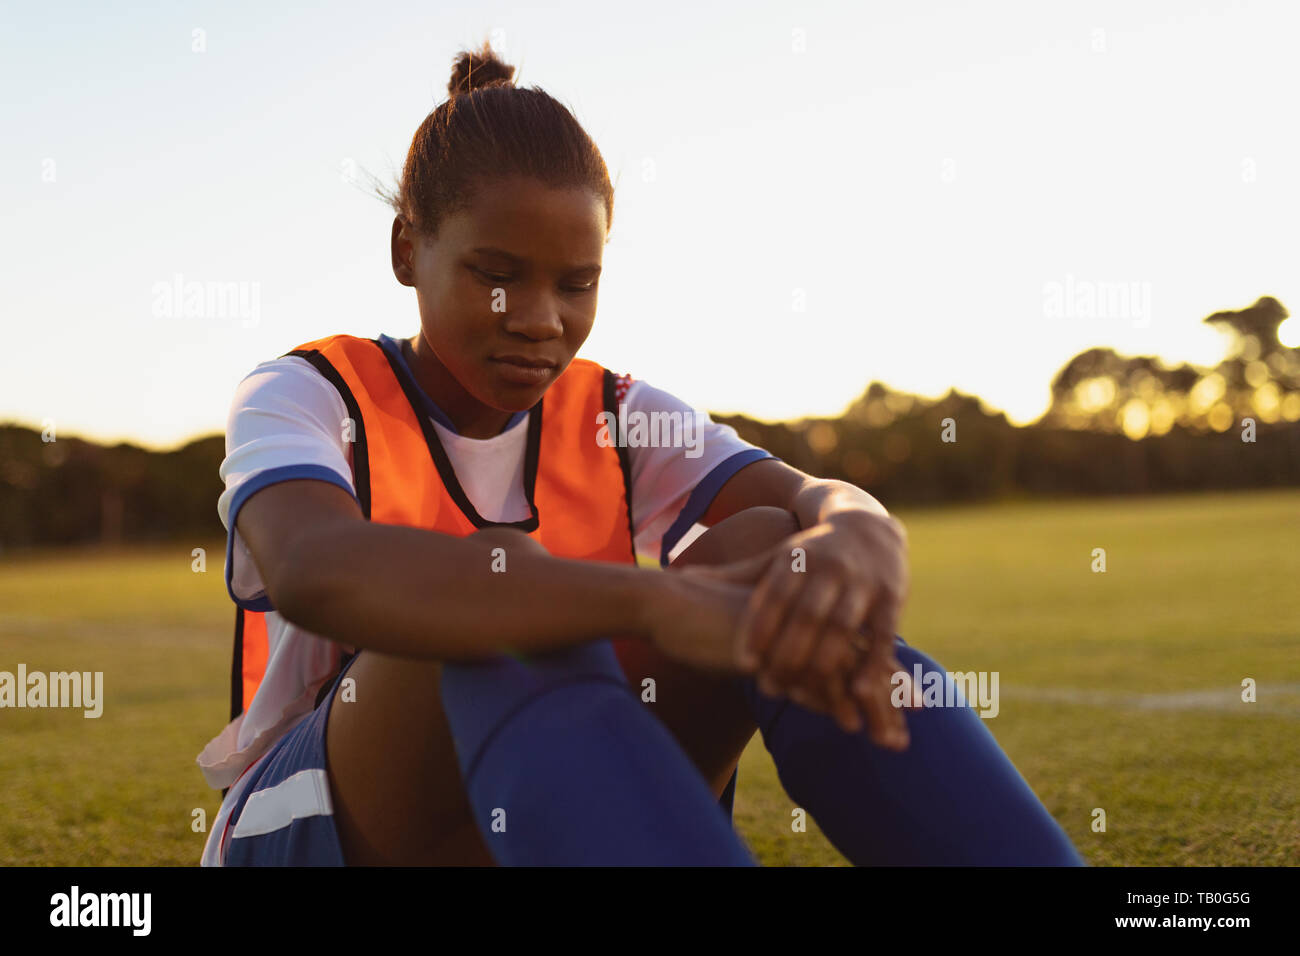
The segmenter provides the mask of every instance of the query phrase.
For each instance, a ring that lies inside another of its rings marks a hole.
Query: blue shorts
[[[269,750],[233,807],[227,823],[223,866],[346,866],[335,824],[327,768],[325,740],[329,714],[337,687],[355,660],[355,655],[340,669],[322,702]]]

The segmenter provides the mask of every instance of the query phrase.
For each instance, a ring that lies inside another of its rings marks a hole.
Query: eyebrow
[[[517,263],[524,261],[519,257],[502,249],[495,247],[476,247],[470,251],[476,253],[499,256]],[[595,263],[590,263],[573,267],[571,271],[594,271],[598,273],[602,270],[602,265]]]

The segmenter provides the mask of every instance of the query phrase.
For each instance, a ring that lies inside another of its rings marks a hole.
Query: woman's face
[[[514,412],[532,408],[563,371],[591,332],[597,305],[597,285],[607,233],[604,202],[587,189],[555,189],[530,178],[513,177],[480,183],[473,206],[445,219],[433,239],[416,236],[399,218],[394,222],[392,244],[394,272],[399,281],[416,289],[423,333],[416,342],[413,369],[419,382],[465,436],[483,438],[497,435]]]

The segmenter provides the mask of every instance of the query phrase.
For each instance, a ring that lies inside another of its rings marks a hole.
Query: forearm
[[[877,499],[862,489],[847,482],[831,479],[809,479],[795,495],[792,509],[802,529],[806,529],[825,521],[835,513],[850,510],[863,510],[888,517],[889,513]]]
[[[413,528],[369,522],[344,522],[305,537],[286,573],[294,579],[280,589],[286,606],[278,609],[288,620],[312,632],[350,645],[399,656],[460,661],[484,659],[503,653],[540,653],[611,635],[645,637],[645,615],[661,575],[624,565],[557,558],[521,533],[497,529],[463,538]]]

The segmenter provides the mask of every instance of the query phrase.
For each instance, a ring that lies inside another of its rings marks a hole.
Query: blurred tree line
[[[877,381],[839,418],[767,424],[741,416],[719,417],[747,439],[808,473],[852,481],[890,505],[1035,496],[1122,494],[1300,485],[1300,349],[1282,346],[1276,330],[1288,313],[1276,299],[1266,296],[1243,311],[1214,313],[1203,321],[1230,334],[1230,354],[1213,370],[1185,364],[1169,369],[1156,357],[1124,357],[1109,349],[1092,348],[1072,358],[1053,379],[1050,408],[1035,424],[1013,427],[1002,414],[986,411],[979,399],[952,391],[937,402],[891,391]],[[955,441],[942,441],[947,422]]]
[[[847,480],[866,489],[890,506],[1031,496],[1089,495],[1300,486],[1300,350],[1281,345],[1276,330],[1288,313],[1277,300],[1266,296],[1242,311],[1217,313],[1204,320],[1231,334],[1231,352],[1216,368],[1167,367],[1155,357],[1124,357],[1109,349],[1090,349],[1072,358],[1053,379],[1051,407],[1037,423],[1018,428],[974,398],[954,391],[935,401],[891,390],[876,381],[840,417],[768,424],[741,416],[715,416],[749,440],[810,474]],[[209,539],[224,535],[216,511],[225,438],[218,434],[167,452],[154,452],[124,443],[109,447],[72,437],[46,443],[38,430],[0,425],[0,547]]]
[[[45,443],[40,431],[18,426],[0,426],[0,548],[101,542],[107,544],[185,539],[202,540],[225,535],[216,511],[216,500],[225,488],[217,472],[225,452],[224,435],[209,436],[168,452],[155,452],[125,443],[108,447],[69,436]]]

